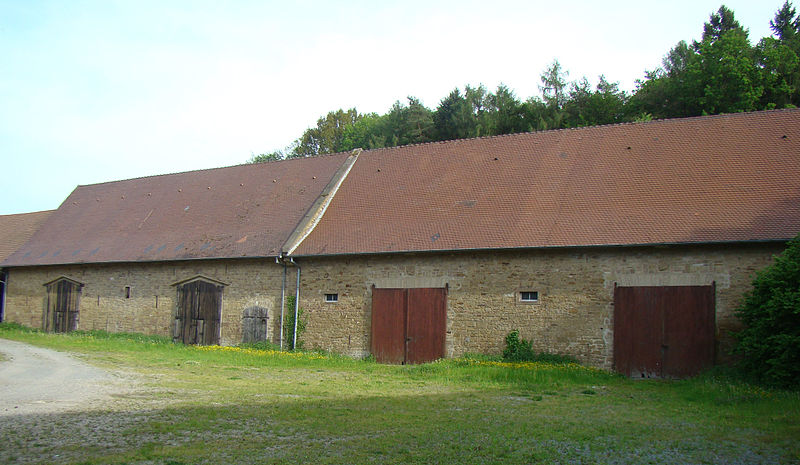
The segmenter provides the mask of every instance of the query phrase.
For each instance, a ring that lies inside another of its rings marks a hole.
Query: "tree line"
[[[453,89],[432,111],[414,97],[408,97],[406,102],[396,101],[386,114],[360,113],[354,108],[329,112],[285,149],[251,156],[250,163],[347,151],[357,148],[369,149],[455,139],[636,121],[793,107],[800,105],[800,18],[792,4],[787,0],[769,23],[773,34],[752,45],[748,33],[735,18],[734,12],[722,5],[703,26],[702,40],[690,43],[682,40],[663,57],[661,68],[645,72],[644,78],[636,81],[636,89],[630,93],[620,90],[618,84],[600,75],[598,84],[593,87],[585,77],[576,81],[568,81],[568,74],[556,59],[540,76],[540,94],[521,101],[508,86],[501,84],[492,93],[482,85]]]

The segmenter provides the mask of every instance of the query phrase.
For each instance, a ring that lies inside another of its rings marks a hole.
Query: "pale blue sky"
[[[716,1],[541,2],[537,1],[319,1],[79,1],[0,0],[0,170],[3,190],[0,215],[56,208],[77,185],[244,163],[251,155],[283,148],[330,110],[355,107],[361,112],[386,112],[394,101],[413,94],[431,109],[456,86],[484,84],[491,89],[504,82],[522,99],[539,94],[539,75],[556,58],[575,80],[585,75],[594,83],[600,73],[630,91],[646,69],[658,67],[662,58],[679,40],[699,39],[704,21],[722,4]],[[751,43],[770,33],[769,22],[784,1],[725,1],[750,33]]]

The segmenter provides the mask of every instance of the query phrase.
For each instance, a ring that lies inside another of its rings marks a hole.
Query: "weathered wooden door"
[[[243,312],[242,321],[242,343],[252,343],[267,340],[268,322],[268,309],[260,306],[247,307]]]
[[[423,363],[444,357],[446,322],[446,288],[383,289],[373,288],[372,309],[372,331],[371,352],[378,362],[402,364],[409,363]]]
[[[222,285],[201,280],[196,280],[177,285],[178,303],[176,310],[174,340],[188,344],[213,345],[219,343],[219,335],[221,316],[222,294]]]
[[[59,333],[73,331],[77,329],[79,318],[79,307],[82,284],[68,279],[60,279],[46,284],[47,303],[46,308],[46,314],[43,320],[43,330],[50,331]]]
[[[640,378],[682,378],[695,375],[713,365],[714,357],[715,309],[715,290],[713,286],[662,286],[616,287],[614,293],[614,364],[617,371],[631,377]]]

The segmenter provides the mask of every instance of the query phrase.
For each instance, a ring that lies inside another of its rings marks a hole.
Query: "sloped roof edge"
[[[296,254],[290,256],[295,259],[326,258],[353,256],[371,256],[394,255],[424,254],[428,255],[435,254],[455,254],[477,252],[510,252],[568,250],[591,249],[662,248],[681,247],[726,246],[740,246],[762,244],[786,244],[794,238],[793,237],[782,239],[725,241],[683,242],[662,243],[608,244],[568,245],[518,247],[455,249],[400,250],[396,251],[375,251],[355,253],[326,253],[300,255]]]
[[[491,249],[596,245],[725,242],[783,239],[799,233],[800,223],[800,109],[784,109],[566,129],[456,140],[363,151],[318,224],[293,252],[293,256],[332,255],[418,251]]]

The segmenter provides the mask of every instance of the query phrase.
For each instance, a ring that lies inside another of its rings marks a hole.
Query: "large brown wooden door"
[[[219,335],[221,316],[222,292],[222,285],[200,280],[195,280],[177,286],[178,298],[178,303],[176,311],[174,340],[188,344],[214,345],[219,343]]]
[[[371,352],[378,362],[400,364],[404,363],[406,359],[405,348],[405,329],[406,325],[407,289],[383,289],[373,288],[372,297],[372,329]]]
[[[617,371],[629,376],[639,378],[681,378],[695,375],[714,364],[715,307],[715,290],[713,286],[662,286],[616,287],[614,293],[614,364]]]
[[[46,314],[43,320],[43,330],[60,333],[72,331],[77,329],[79,317],[79,310],[81,289],[83,285],[74,281],[63,278],[46,284],[47,301]]]
[[[373,288],[372,309],[372,333],[371,352],[379,363],[423,363],[444,357],[446,322],[446,288],[384,289]]]

